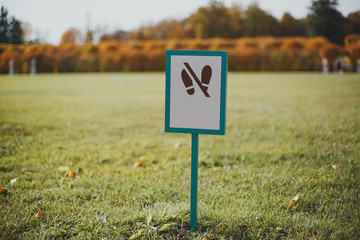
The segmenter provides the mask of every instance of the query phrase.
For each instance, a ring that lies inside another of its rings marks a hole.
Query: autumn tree
[[[175,20],[163,20],[154,26],[153,31],[156,32],[156,38],[160,39],[177,38],[184,38],[186,37],[186,33],[185,31],[183,22]]]
[[[343,44],[343,40],[345,35],[344,28],[345,24],[345,20],[341,13],[336,9],[338,2],[337,0],[312,0],[312,5],[310,6],[309,25],[311,32],[311,36],[323,36],[329,38],[333,42],[339,44]]]
[[[70,29],[63,34],[61,38],[60,45],[71,44],[76,44],[78,38],[79,32],[75,29],[72,28]]]
[[[278,23],[277,19],[270,14],[266,13],[264,10],[260,9],[258,5],[256,4],[251,4],[245,12],[245,30],[244,35],[247,36],[251,37],[265,35],[273,36],[277,36],[278,34]]]
[[[346,29],[346,34],[360,34],[360,11],[355,11],[357,12],[350,13],[347,18]]]
[[[305,22],[294,18],[290,13],[286,12],[287,13],[284,13],[279,23],[279,36],[305,36],[306,34],[306,25],[303,23]]]
[[[193,37],[202,38],[209,38],[224,37],[222,38],[234,37],[233,32],[231,25],[231,18],[227,8],[225,7],[223,3],[215,1],[211,1],[209,7],[200,7],[197,12],[189,17],[186,21],[189,25],[189,31],[192,33]]]
[[[121,30],[118,30],[110,34],[104,34],[100,36],[100,43],[101,41],[116,40],[126,40],[130,39],[130,38],[132,34],[129,32]]]
[[[232,32],[231,37],[238,38],[243,36],[244,35],[245,25],[245,20],[243,16],[243,11],[241,6],[237,4],[233,4],[231,8],[228,9],[229,18],[231,29]]]

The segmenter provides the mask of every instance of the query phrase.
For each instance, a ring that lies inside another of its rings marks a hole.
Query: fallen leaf
[[[60,166],[58,169],[58,171],[62,172],[66,172],[70,170],[71,169],[67,166]]]
[[[13,178],[10,182],[11,186],[12,185],[17,181],[16,177],[14,180]]]
[[[32,185],[32,188],[35,189],[36,187],[36,185]]]
[[[332,169],[336,169],[340,167],[341,164],[339,163],[340,164],[332,165],[331,167]]]
[[[83,169],[81,168],[79,168],[76,172],[77,175],[83,172]]]
[[[318,240],[314,234],[313,236],[313,240]]]
[[[138,159],[134,165],[134,167],[140,167],[142,164],[142,162]]]
[[[71,170],[69,170],[65,173],[65,177],[74,178],[75,177],[75,173]]]
[[[8,192],[8,190],[4,188],[0,188],[0,194],[2,195],[6,195]]]
[[[289,204],[290,204],[290,206],[294,205],[295,203],[299,201],[300,197],[300,194],[297,195],[291,200]]]
[[[35,213],[35,218],[40,218],[43,214],[43,212],[40,208],[36,214]]]
[[[181,145],[180,142],[178,142],[174,144],[174,148],[176,149]]]
[[[219,239],[217,235],[216,234],[212,234],[211,237],[211,239]]]

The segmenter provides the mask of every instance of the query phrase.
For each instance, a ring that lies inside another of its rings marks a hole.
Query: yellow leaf
[[[340,167],[341,164],[339,164],[341,163],[337,164],[330,166],[333,168],[331,169],[336,169]]]
[[[69,170],[65,173],[65,177],[74,178],[75,177],[75,173],[71,170]]]
[[[300,197],[300,194],[297,195],[291,200],[289,204],[290,204],[290,206],[294,205],[295,203],[299,201]]]
[[[134,165],[134,167],[140,167],[142,164],[142,162],[138,159]]]
[[[40,218],[43,214],[43,212],[40,208],[36,214],[35,213],[35,218]]]

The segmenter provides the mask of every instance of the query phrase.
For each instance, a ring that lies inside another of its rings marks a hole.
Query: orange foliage
[[[306,39],[305,38],[295,37],[294,38],[290,37],[291,38],[286,38],[283,43],[281,47],[282,50],[289,51],[298,51],[302,50],[305,46]]]
[[[236,44],[236,40],[228,39],[215,39],[209,44],[211,44],[210,49],[211,50],[229,51],[235,48]]]
[[[256,37],[255,39],[249,38],[242,38],[242,40],[241,38],[237,44],[236,48],[241,49],[254,49],[258,48],[259,45],[257,41],[256,42]]]
[[[320,50],[320,54],[321,58],[326,58],[329,62],[330,63],[334,63],[334,62],[339,55],[344,55],[346,52],[347,51],[343,48],[339,46],[332,43],[329,44],[325,46]],[[330,69],[332,72],[333,68],[333,64],[329,64]]]
[[[73,29],[70,29],[64,33],[61,38],[60,45],[71,44],[76,44],[76,39],[78,34],[77,30]]]
[[[323,37],[315,37],[307,40],[305,46],[307,49],[314,50],[314,51],[319,50],[323,47],[329,44],[329,40]]]
[[[350,35],[346,36],[344,41],[345,43],[346,48],[349,54],[350,59],[352,68],[354,72],[357,68],[357,62],[360,58],[360,35],[357,35],[353,34],[355,35]]]
[[[282,45],[283,40],[280,38],[274,38],[270,37],[265,39],[261,42],[260,47],[265,51],[275,51],[280,49]]]
[[[166,48],[166,49],[177,50],[187,49],[187,42],[184,40],[178,40],[175,39],[167,41]]]
[[[356,34],[353,34],[345,36],[344,41],[346,47],[349,47],[351,45],[356,45],[360,44],[360,35]]]
[[[311,38],[293,37],[276,38],[272,37],[264,37],[233,39],[224,39],[220,38],[203,40],[197,39],[139,40],[103,41],[96,45],[92,44],[76,45],[65,35],[61,45],[57,46],[51,45],[0,45],[0,73],[9,73],[9,59],[13,59],[16,72],[28,73],[30,68],[30,60],[36,57],[37,72],[76,72],[139,71],[165,71],[165,50],[170,49],[195,50],[223,50],[228,51],[228,69],[232,71],[321,71],[321,58],[326,57],[330,62],[335,60],[340,55],[348,54],[354,67],[356,62],[360,55],[360,45],[353,42],[356,37],[352,36],[347,37],[348,42],[352,41],[346,48],[330,43],[326,38],[320,37]]]

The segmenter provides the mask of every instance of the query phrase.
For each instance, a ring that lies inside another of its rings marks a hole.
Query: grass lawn
[[[0,76],[0,188],[6,189],[0,193],[0,239],[360,239],[360,75],[352,74],[291,73],[228,73],[227,124],[225,136],[200,135],[199,140],[198,222],[197,232],[190,232],[190,166],[191,134],[164,133],[165,73],[121,73],[116,74],[69,74],[26,76]],[[289,202],[299,193],[301,198],[291,206]],[[82,170],[72,178],[72,172]],[[141,165],[136,167],[139,159]]]

